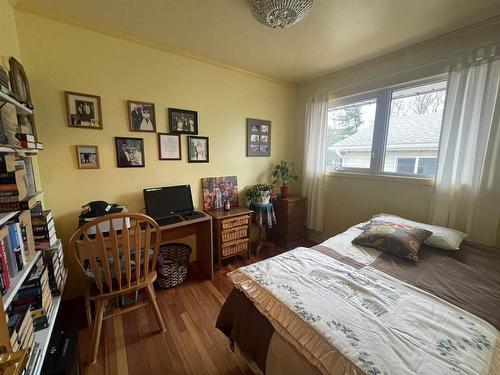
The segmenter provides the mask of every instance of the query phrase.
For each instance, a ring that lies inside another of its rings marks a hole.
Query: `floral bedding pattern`
[[[281,255],[241,268],[236,271],[249,277],[303,319],[307,324],[360,369],[369,375],[410,374],[489,374],[491,364],[499,335],[498,331],[488,323],[442,300],[368,266],[357,270],[312,249],[298,248]]]

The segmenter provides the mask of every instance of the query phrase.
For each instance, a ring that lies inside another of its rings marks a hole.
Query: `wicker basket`
[[[232,228],[245,225],[248,225],[250,220],[250,216],[248,215],[244,215],[246,216],[241,216],[234,218],[226,219],[222,221],[222,228],[223,230]]]
[[[158,262],[157,267],[157,275],[156,285],[161,288],[169,288],[180,284],[186,279],[189,262],[189,258],[192,250],[190,246],[180,243],[171,243],[169,244],[161,245],[159,251],[159,259],[163,258],[163,262]]]
[[[225,243],[222,246],[222,256],[227,256],[241,252],[246,251],[248,251],[249,241],[248,237],[245,239],[241,239]]]
[[[222,242],[226,242],[242,238],[248,237],[248,226],[239,226],[241,227],[237,227],[230,229],[222,230],[221,233]]]

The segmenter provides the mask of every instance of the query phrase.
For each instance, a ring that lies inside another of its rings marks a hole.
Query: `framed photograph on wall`
[[[180,135],[160,133],[158,133],[159,157],[160,160],[181,160],[181,152]]]
[[[117,162],[117,167],[145,167],[144,150],[144,142],[143,138],[135,138],[115,137],[116,154]]]
[[[188,163],[209,163],[209,137],[193,136],[187,136],[188,148]]]
[[[198,113],[195,111],[179,109],[172,108],[168,108],[169,132],[173,134],[198,134]]]
[[[69,127],[74,127],[92,129],[103,129],[102,117],[101,102],[99,96],[74,92],[65,91],[68,122]]]
[[[223,177],[212,177],[202,178],[202,190],[203,194],[204,210],[218,209],[223,207],[225,201],[229,201],[232,208],[233,207],[238,207],[238,185],[236,176],[225,176]]]
[[[78,169],[99,169],[100,167],[99,161],[98,146],[96,145],[78,145],[76,146],[78,165]]]
[[[147,132],[156,132],[156,127],[155,108],[154,103],[143,102],[133,101],[127,101],[128,112],[129,114],[129,119],[130,131]]]
[[[263,120],[253,119],[247,118],[247,156],[251,157],[256,156],[271,156],[271,121]]]

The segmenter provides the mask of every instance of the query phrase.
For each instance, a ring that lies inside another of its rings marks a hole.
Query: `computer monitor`
[[[190,185],[181,185],[177,186],[173,186],[143,189],[146,210],[147,214],[155,219],[171,216],[182,213],[188,212],[194,210],[191,192]]]

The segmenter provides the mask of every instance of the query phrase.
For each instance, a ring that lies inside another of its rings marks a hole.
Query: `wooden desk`
[[[213,273],[214,269],[213,264],[213,250],[212,227],[212,217],[204,212],[204,217],[191,220],[187,220],[173,224],[165,225],[160,227],[161,234],[160,243],[173,242],[171,241],[194,234],[196,235],[196,241],[197,261],[200,267],[211,281],[213,278]]]
[[[196,238],[197,261],[200,267],[210,280],[212,280],[214,271],[213,262],[213,251],[212,228],[212,217],[204,213],[203,217],[191,220],[185,220],[177,223],[161,226],[160,227],[160,244],[174,241],[180,238],[195,234]],[[79,251],[81,257],[89,257],[85,252],[85,248],[79,247],[78,251]]]

